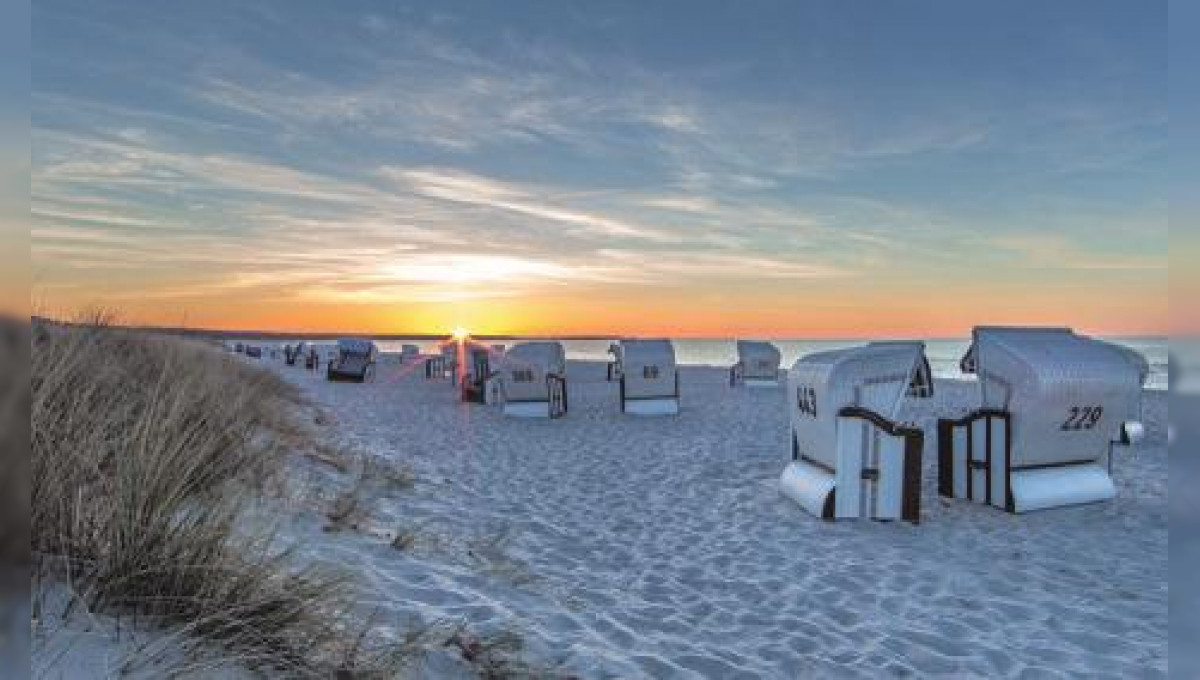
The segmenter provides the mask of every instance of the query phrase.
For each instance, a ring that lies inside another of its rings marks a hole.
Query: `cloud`
[[[862,163],[939,151],[957,151],[983,142],[989,133],[987,109],[956,111],[954,116],[892,118],[872,126],[830,104],[798,107],[785,99],[757,97],[731,99],[669,74],[652,71],[614,57],[585,56],[560,45],[509,43],[504,53],[483,55],[442,34],[425,29],[401,28],[386,50],[359,53],[349,48],[343,55],[356,76],[336,79],[278,69],[243,53],[209,64],[187,94],[206,103],[259,119],[281,134],[302,135],[316,128],[330,128],[369,137],[467,154],[503,148],[534,148],[556,143],[590,158],[634,158],[657,149],[681,188],[712,188],[723,185],[749,190],[774,187],[783,179],[832,177]]]
[[[1152,252],[1134,255],[1080,246],[1071,237],[994,236],[1027,218],[1028,187],[925,184],[961,166],[938,166],[938,158],[979,159],[979,171],[996,172],[995,159],[1016,159],[1040,173],[1043,161],[1064,172],[1122,171],[1159,149],[1153,117],[1149,131],[1115,122],[1107,106],[1063,106],[1067,96],[1019,105],[989,97],[897,99],[897,107],[863,106],[863,93],[852,83],[803,88],[801,76],[759,82],[761,63],[715,71],[693,64],[639,64],[635,51],[585,49],[554,34],[536,39],[509,31],[501,41],[476,42],[460,22],[419,17],[420,13],[355,16],[333,27],[303,59],[215,31],[202,59],[148,61],[136,88],[113,85],[101,99],[78,94],[95,89],[53,87],[69,77],[45,79],[34,96],[31,234],[34,263],[96,283],[96,289],[140,299],[228,299],[240,295],[282,300],[388,303],[539,295],[547,291],[583,296],[599,289],[697,287],[743,282],[786,290],[803,281],[859,277],[869,272],[880,287],[914,273],[928,279],[962,275],[982,247],[1002,269],[1064,266],[1078,271],[1155,270],[1164,267]],[[1017,206],[1002,218],[988,213],[998,195]],[[300,15],[278,12],[271,27],[288,27]],[[1052,227],[1063,233],[1087,233],[1079,223]],[[1141,105],[1115,112],[1135,122]],[[986,83],[960,92],[988,94]]]
[[[613,249],[603,249],[597,253],[604,260],[601,266],[622,272],[631,281],[693,284],[699,281],[713,278],[736,279],[747,281],[767,279],[802,279],[846,277],[850,272],[823,263],[799,261],[792,259],[751,254],[726,254],[678,251],[654,253]]]
[[[668,195],[664,196],[653,196],[640,199],[640,203],[646,207],[670,211],[699,214],[715,214],[719,209],[717,201],[711,197],[695,195]]]
[[[568,280],[582,276],[580,270],[550,261],[504,255],[444,253],[420,253],[406,258],[394,264],[383,267],[379,272],[380,277],[399,282],[446,284],[489,284],[535,280]]]
[[[35,205],[31,207],[32,218],[53,221],[79,222],[116,227],[151,227],[156,224],[149,220],[109,212],[93,211],[89,212],[84,211],[48,208]]]
[[[1168,257],[1165,251],[1160,255],[1150,255],[1134,252],[1099,252],[1082,246],[1070,236],[1052,233],[1021,233],[990,238],[989,242],[994,246],[1019,257],[1018,266],[1025,268],[1042,268],[1062,270],[1107,272],[1130,271],[1166,271],[1168,267]]]
[[[662,231],[625,221],[556,204],[552,196],[545,196],[546,192],[502,182],[465,172],[445,169],[419,169],[385,168],[382,174],[410,188],[420,195],[452,202],[510,212],[525,216],[564,224],[573,228],[574,233],[598,236],[643,239],[654,241],[671,241],[675,238]]]
[[[176,270],[193,285],[161,286],[155,299],[198,298],[243,293],[278,298],[384,302],[389,299],[442,300],[534,294],[549,287],[573,289],[603,285],[676,285],[720,279],[803,279],[851,275],[851,270],[810,252],[805,258],[756,254],[753,242],[771,234],[785,235],[793,245],[805,237],[818,242],[821,220],[791,206],[743,201],[722,201],[706,195],[583,191],[499,179],[444,166],[387,166],[358,179],[301,170],[268,160],[230,154],[192,153],[155,147],[160,138],[85,136],[40,130],[35,133],[51,160],[38,167],[32,186],[36,216],[43,225],[32,232],[38,256],[69,265],[121,269],[131,257],[156,270]],[[144,217],[129,204],[106,195],[132,182],[173,205],[200,205],[200,211],[168,210],[172,218],[164,224]],[[103,238],[104,233],[81,228],[87,224],[112,228],[157,227],[142,238]],[[639,255],[634,243],[660,248]],[[486,243],[487,252],[468,253]]]

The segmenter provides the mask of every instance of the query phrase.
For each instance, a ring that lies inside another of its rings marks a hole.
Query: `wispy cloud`
[[[384,168],[383,174],[406,185],[419,195],[451,202],[512,212],[526,217],[560,223],[571,228],[575,234],[589,234],[604,237],[620,237],[664,241],[676,240],[671,236],[658,230],[629,222],[583,211],[556,204],[554,197],[509,183],[504,183],[468,173],[443,169],[408,169]]]
[[[1017,257],[1016,265],[1022,268],[1106,272],[1131,271],[1166,271],[1168,267],[1167,252],[1157,255],[1148,255],[1137,252],[1099,252],[1089,249],[1070,237],[1051,233],[1030,234],[1030,233],[1001,236],[990,239],[990,244]]]
[[[847,276],[850,272],[826,264],[764,255],[728,254],[689,252],[649,253],[638,251],[603,249],[597,253],[613,270],[619,271],[630,281],[649,281],[666,284],[687,285],[699,278],[709,277],[738,280],[833,278]]]
[[[153,221],[109,212],[95,211],[88,212],[82,211],[47,208],[35,205],[31,209],[31,215],[36,219],[61,222],[75,222],[116,227],[144,227],[153,226]]]

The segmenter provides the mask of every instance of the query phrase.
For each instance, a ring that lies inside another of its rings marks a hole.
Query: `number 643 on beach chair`
[[[780,491],[813,515],[826,519],[861,518],[920,522],[920,483],[924,435],[920,429],[898,422],[899,413],[907,400],[932,396],[934,385],[922,342],[889,342],[807,355],[796,362],[788,376],[792,460],[780,476]]]

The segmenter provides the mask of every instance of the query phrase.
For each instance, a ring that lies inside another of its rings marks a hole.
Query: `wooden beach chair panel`
[[[486,404],[488,397],[487,384],[492,376],[490,356],[490,352],[488,348],[476,345],[470,345],[465,349],[471,369],[462,376],[462,397],[463,401],[482,404]]]

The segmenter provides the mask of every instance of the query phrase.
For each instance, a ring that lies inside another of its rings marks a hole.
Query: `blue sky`
[[[27,227],[25,185],[29,178],[28,111],[30,36],[28,30],[30,19],[30,6],[27,0],[14,0],[0,6],[0,315],[23,316],[26,312],[25,296],[30,284],[29,277],[30,265],[26,253],[30,245]]]
[[[631,305],[663,331],[825,333],[870,325],[883,305],[892,311],[871,330],[959,332],[974,322],[1063,322],[1102,330],[1143,331],[1165,327],[1167,273],[1167,5],[1158,2],[664,3],[72,2],[40,2],[33,11],[31,236],[35,294],[62,308],[102,299],[140,320],[232,326],[295,326],[307,309],[371,330],[421,330],[416,324],[469,323],[500,330],[584,329],[584,321]]]
[[[1197,132],[1200,119],[1200,75],[1195,67],[1200,61],[1200,47],[1194,39],[1195,31],[1200,25],[1200,5],[1173,0],[1170,4],[1170,105],[1176,116],[1172,142],[1170,169],[1171,238],[1170,259],[1172,264],[1170,297],[1176,301],[1171,310],[1171,327],[1176,332],[1200,336],[1200,306],[1192,303],[1200,294],[1200,237],[1200,200],[1195,189],[1200,182],[1200,166],[1196,163],[1200,155],[1200,136]]]

